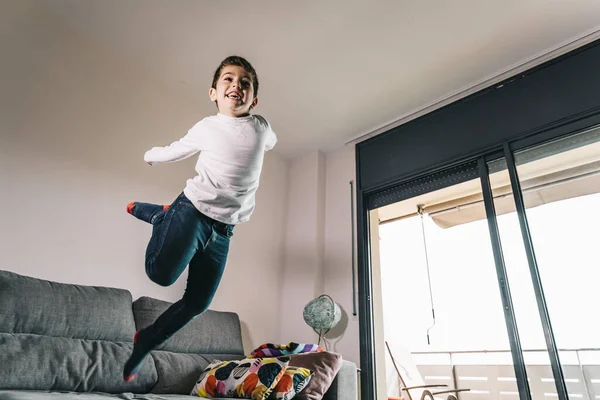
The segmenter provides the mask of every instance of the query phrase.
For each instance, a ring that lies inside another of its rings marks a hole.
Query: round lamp
[[[319,341],[318,343],[320,346],[322,338],[325,345],[325,349],[327,349],[327,344],[323,336],[332,328],[338,324],[341,318],[341,310],[338,304],[334,302],[330,296],[324,294],[312,300],[304,307],[303,316],[304,320],[319,336]]]

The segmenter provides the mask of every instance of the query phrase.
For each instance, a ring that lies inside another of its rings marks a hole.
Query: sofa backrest
[[[120,342],[132,342],[132,333],[135,333],[135,323],[131,307],[132,296],[127,290],[111,288],[64,284],[28,277],[5,271],[0,271],[0,332],[18,334],[32,334],[77,339],[90,339]]]
[[[111,393],[132,392],[148,392],[158,380],[153,360],[145,363],[138,379],[127,384],[122,378],[122,368],[132,350],[132,339],[135,332],[135,323],[131,307],[131,293],[121,289],[65,284],[28,277],[0,270],[0,389],[94,391]]]
[[[212,361],[239,359],[244,357],[239,317],[233,313],[209,310],[192,321],[147,357],[138,376],[130,384],[122,380],[122,369],[132,350],[132,341],[135,331],[152,323],[171,303],[144,296],[134,302],[128,290],[59,283],[25,276],[0,269],[0,390],[44,390],[119,393],[127,392],[189,394],[204,368]]]
[[[243,355],[244,351],[242,341],[239,317],[234,313],[209,310],[194,319],[169,339],[156,349],[180,353],[220,355]],[[153,323],[172,303],[148,297],[141,297],[133,303],[133,313],[137,330],[142,329]]]

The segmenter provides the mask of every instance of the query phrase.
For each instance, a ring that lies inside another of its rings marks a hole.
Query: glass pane
[[[527,217],[552,326],[557,344],[570,398],[600,398],[600,361],[600,324],[595,310],[600,300],[600,294],[596,286],[600,280],[598,241],[600,234],[600,128],[590,130],[516,153],[515,160],[525,203]]]
[[[507,273],[511,296],[515,312],[515,316],[532,397],[533,400],[544,400],[549,393],[556,393],[549,357],[546,348],[544,334],[538,309],[523,241],[506,162],[504,158],[488,164],[489,175],[492,191],[505,266]]]
[[[514,399],[518,390],[514,376],[509,343],[479,178],[377,209],[380,223],[378,234],[379,270],[377,274],[380,290],[383,320],[383,333],[406,386],[422,384],[437,384],[472,389],[459,395],[461,400],[478,399]],[[388,396],[399,396],[398,386],[402,384],[388,354],[386,368]],[[423,218],[418,212],[418,205],[423,205]],[[420,399],[420,394],[412,393],[412,399]],[[432,300],[436,319],[433,325]]]

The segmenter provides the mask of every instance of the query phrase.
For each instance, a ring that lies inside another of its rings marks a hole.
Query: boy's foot
[[[171,205],[159,205],[147,203],[136,202],[132,202],[127,205],[126,209],[128,213],[143,221],[153,224],[158,216],[169,209]]]
[[[123,379],[127,382],[131,382],[138,374],[143,362],[145,358],[149,353],[151,349],[140,340],[140,336],[141,330],[136,332],[133,343],[134,343],[133,351],[131,355],[125,364],[123,371]]]
[[[128,204],[126,209],[128,213],[133,215],[133,210],[135,203],[136,202],[132,202]]]

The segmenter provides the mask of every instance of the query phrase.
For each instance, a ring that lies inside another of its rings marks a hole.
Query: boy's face
[[[209,90],[209,95],[212,101],[216,101],[220,113],[232,117],[240,117],[248,115],[251,108],[255,107],[258,103],[258,99],[254,97],[254,90],[252,82],[252,76],[242,67],[230,65],[223,68],[216,87]]]

